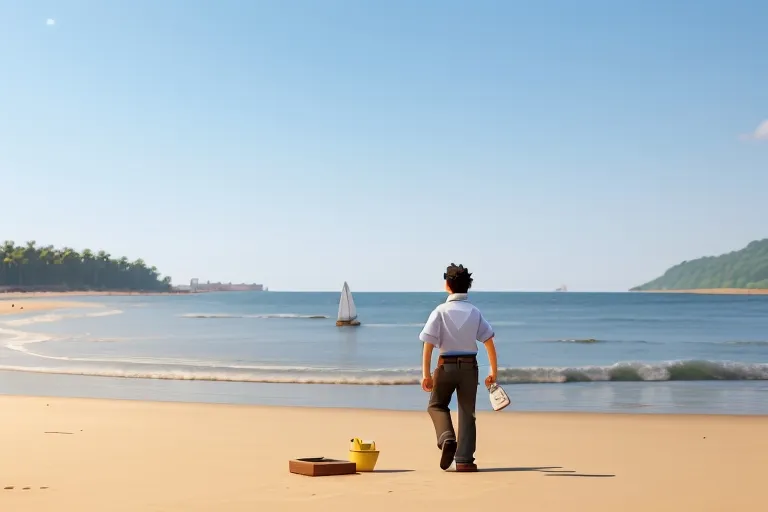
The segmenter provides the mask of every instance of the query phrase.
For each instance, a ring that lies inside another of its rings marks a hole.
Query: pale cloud
[[[50,18],[46,20],[46,25],[51,26],[55,25],[56,23],[55,19]]]
[[[765,120],[757,126],[757,128],[752,132],[741,136],[742,140],[763,141],[768,141],[768,120]]]
[[[759,140],[768,140],[768,120],[765,120],[758,126],[753,135],[753,138]]]

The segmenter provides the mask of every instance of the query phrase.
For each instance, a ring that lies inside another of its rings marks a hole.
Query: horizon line
[[[482,293],[555,293],[559,294],[578,293],[632,293],[632,290],[571,290],[564,292],[553,290],[470,290],[469,294]],[[358,290],[353,292],[354,294],[367,293],[437,293],[447,294],[447,292],[440,290]],[[339,293],[339,290],[306,290],[292,289],[276,290],[271,288],[262,292],[247,290],[242,292],[265,293]],[[219,293],[232,293],[228,291],[222,291]],[[217,293],[215,292],[203,292],[206,293]]]

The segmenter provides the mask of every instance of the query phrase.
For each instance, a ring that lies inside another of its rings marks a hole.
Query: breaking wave
[[[505,383],[558,383],[611,381],[616,382],[692,381],[735,380],[768,380],[768,363],[747,363],[727,361],[685,360],[659,363],[621,362],[607,366],[562,367],[548,368],[507,368],[499,371],[499,381]]]
[[[413,327],[423,327],[424,323],[372,323],[370,324],[362,324],[363,327],[386,328]]]
[[[266,319],[328,319],[329,317],[325,315],[314,315],[292,314],[244,314],[240,315],[236,314],[220,314],[190,313],[179,315],[184,318],[199,319],[243,319],[247,318]]]
[[[567,339],[548,340],[542,341],[545,343],[558,343],[581,344],[585,344],[589,345],[596,344],[615,343],[628,344],[649,344],[654,342],[642,340],[610,340],[590,338],[565,338]]]
[[[189,380],[260,383],[361,385],[417,385],[420,381],[419,371],[413,368],[393,369],[369,369],[250,366],[202,366],[188,362],[125,362],[117,366],[91,365],[80,359],[80,364],[56,367],[0,365],[0,370],[91,376],[171,380]],[[706,381],[768,380],[768,364],[751,364],[735,362],[703,361],[676,361],[664,363],[648,363],[623,362],[608,366],[503,368],[499,372],[499,382],[503,384],[523,384],[611,382]]]
[[[188,313],[180,315],[182,318],[195,319],[328,319],[332,317],[325,315],[294,314],[292,313],[282,314],[240,314],[218,313]],[[361,327],[386,328],[411,327],[423,327],[424,323],[424,322],[399,323],[363,323]],[[517,326],[524,325],[524,322],[506,321],[493,322],[497,326]]]

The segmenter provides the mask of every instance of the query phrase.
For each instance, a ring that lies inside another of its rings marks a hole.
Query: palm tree
[[[35,284],[40,271],[41,266],[39,262],[38,253],[35,240],[31,240],[26,243],[26,247],[22,248],[24,256],[24,264],[29,266],[28,278],[24,281],[30,281],[26,284],[34,285]]]
[[[55,249],[52,245],[48,245],[39,249],[35,258],[40,262],[40,277],[43,282],[50,282],[55,279],[55,271],[51,267],[57,257]]]
[[[93,272],[93,262],[95,258],[93,252],[87,248],[82,251],[82,260],[83,262],[81,279],[85,284],[89,284],[94,285],[93,280],[89,278],[94,275]]]
[[[81,281],[79,275],[82,264],[81,255],[73,249],[68,247],[64,247],[61,252],[61,258],[63,270],[63,277],[62,282],[66,285],[79,282]]]
[[[29,261],[26,255],[26,250],[22,247],[18,246],[20,247],[16,247],[11,255],[11,263],[16,266],[17,276],[17,284],[21,286],[24,284],[23,273],[22,266],[27,265]]]
[[[0,248],[0,284],[6,284],[9,282],[10,278],[9,274],[10,266],[13,260],[12,255],[16,246],[13,240],[5,240]]]

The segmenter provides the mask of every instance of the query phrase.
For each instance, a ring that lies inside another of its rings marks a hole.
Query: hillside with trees
[[[86,248],[80,253],[69,247],[59,249],[49,246],[38,247],[35,241],[28,242],[23,246],[18,246],[12,241],[5,241],[0,248],[0,288],[8,290],[103,290],[156,291],[169,291],[171,287],[171,277],[161,278],[156,267],[148,267],[141,258],[131,262],[125,257],[114,259],[104,251],[94,252]]]
[[[661,277],[640,286],[633,288],[632,291],[712,289],[725,288],[752,289],[768,289],[768,239],[753,241],[743,249],[718,256],[710,256],[683,262],[667,270]]]

